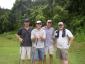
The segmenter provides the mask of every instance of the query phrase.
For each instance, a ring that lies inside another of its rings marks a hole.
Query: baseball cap
[[[52,22],[52,20],[47,20],[47,24],[48,23]]]
[[[31,21],[27,18],[23,20],[25,21],[23,22],[29,22]]]
[[[41,21],[36,21],[36,24],[41,23],[43,22]]]
[[[59,22],[58,25],[64,25],[64,23],[63,22]]]

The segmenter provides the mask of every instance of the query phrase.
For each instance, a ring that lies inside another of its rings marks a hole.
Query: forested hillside
[[[9,31],[14,30],[21,26],[22,23],[24,18],[29,18],[34,26],[34,22],[37,20],[43,20],[41,21],[46,22],[47,19],[52,19],[53,21],[53,26],[56,27],[57,27],[57,23],[60,21],[64,21],[66,23],[66,27],[67,27],[75,33],[75,34],[78,33],[82,32],[85,33],[85,29],[84,31],[85,25],[85,0],[16,0],[16,1],[13,8],[12,9],[12,10],[1,9],[0,7],[0,33],[3,33]]]

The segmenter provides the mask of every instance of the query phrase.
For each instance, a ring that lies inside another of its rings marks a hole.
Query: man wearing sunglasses
[[[56,30],[54,35],[55,35],[56,44],[58,55],[59,53],[58,57],[59,55],[61,62],[61,64],[68,64],[68,50],[72,42],[74,37],[73,36],[70,30],[66,29],[63,22],[59,22],[58,25],[58,30]]]
[[[44,60],[44,64],[51,64],[53,63],[53,59],[54,49],[53,44],[54,42],[53,41],[54,29],[52,26],[52,20],[47,20],[46,26],[43,28],[45,30],[46,34],[45,47],[45,53],[44,58],[45,56]],[[47,63],[47,62],[46,58],[48,54],[49,56],[49,63]]]
[[[46,38],[46,34],[44,30],[42,28],[42,22],[40,21],[36,21],[36,28],[32,30],[31,34],[31,38],[33,43],[33,51],[32,49],[33,55],[32,56],[33,64],[36,64],[36,61],[38,61],[38,64],[43,64],[44,56],[44,42]]]

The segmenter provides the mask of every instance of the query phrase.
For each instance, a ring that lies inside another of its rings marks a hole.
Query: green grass
[[[15,35],[15,33],[11,32],[9,33],[5,33],[0,35],[0,64],[19,64],[19,43],[16,38]],[[78,43],[78,42],[73,43],[69,51],[69,60],[70,64],[85,64],[85,42],[81,41],[83,42]],[[58,56],[54,55],[54,62],[52,63],[56,64],[59,64],[59,61]]]
[[[19,62],[19,43],[18,43],[14,33],[5,33],[1,35],[0,36],[0,64],[18,64]]]

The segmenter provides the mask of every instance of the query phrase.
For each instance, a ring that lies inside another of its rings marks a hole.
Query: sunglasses
[[[59,25],[57,26],[64,26],[61,24]]]
[[[53,22],[47,22],[51,24]]]
[[[37,23],[35,24],[42,25],[42,23],[41,23]]]

